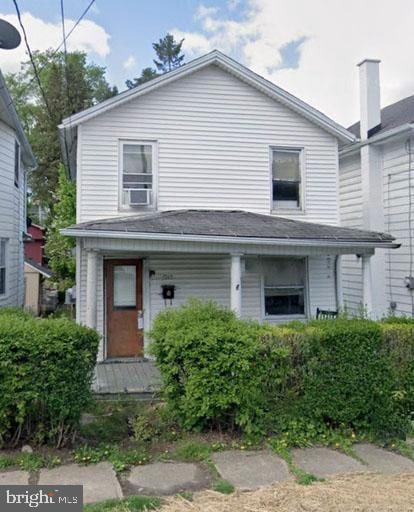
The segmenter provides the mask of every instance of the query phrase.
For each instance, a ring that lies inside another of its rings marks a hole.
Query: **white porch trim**
[[[97,268],[98,260],[98,255],[96,251],[90,250],[87,253],[87,265],[86,288],[86,325],[91,328],[96,328],[97,322],[97,276],[98,272]]]
[[[231,264],[230,287],[230,305],[231,309],[235,312],[238,317],[240,317],[242,313],[242,307],[241,272],[241,258],[242,254],[236,253],[231,255]]]

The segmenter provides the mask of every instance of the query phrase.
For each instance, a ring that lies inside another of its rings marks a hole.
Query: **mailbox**
[[[175,286],[173,285],[163,285],[161,286],[162,290],[162,296],[164,300],[170,300],[174,299],[175,291]]]

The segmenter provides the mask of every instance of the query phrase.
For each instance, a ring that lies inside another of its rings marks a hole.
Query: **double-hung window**
[[[289,316],[305,316],[306,312],[305,303],[305,284],[306,266],[304,258],[276,258],[274,259],[266,259],[262,262],[264,286],[264,311],[266,317]]]
[[[0,295],[4,295],[6,292],[6,242],[8,242],[4,239],[0,239]]]
[[[17,141],[15,141],[15,145],[14,166],[14,183],[16,187],[19,187],[19,180],[20,160],[20,147]]]
[[[302,208],[301,187],[302,176],[301,167],[301,149],[282,149],[274,148],[271,150],[272,160],[272,191],[273,207],[276,209],[300,210]]]
[[[153,180],[154,158],[154,144],[150,143],[141,143],[123,142],[121,145],[121,181],[122,190],[121,197],[121,206],[125,208],[138,208],[152,205],[154,201],[153,196]]]

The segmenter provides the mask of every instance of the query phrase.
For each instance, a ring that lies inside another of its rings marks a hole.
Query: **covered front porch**
[[[362,258],[364,271],[364,305],[368,312],[375,315],[375,285],[369,260],[377,247],[395,247],[392,237],[383,234],[296,221],[288,219],[245,212],[191,211],[185,210],[97,221],[75,226],[63,232],[77,237],[77,320],[100,331],[102,338],[99,357],[96,384],[102,390],[143,390],[152,385],[151,363],[146,366],[131,358],[150,357],[148,332],[156,315],[165,308],[180,306],[191,298],[211,300],[230,308],[240,317],[269,322],[282,322],[315,317],[318,309],[334,311],[342,307],[341,279],[339,262],[342,254],[357,254]]]

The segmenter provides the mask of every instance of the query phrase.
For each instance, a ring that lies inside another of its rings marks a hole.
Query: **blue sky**
[[[151,44],[170,31],[178,38],[185,37],[183,49],[188,60],[217,48],[320,110],[346,126],[358,119],[358,72],[356,64],[366,57],[381,59],[382,106],[414,93],[414,61],[404,49],[414,47],[414,32],[411,27],[414,16],[414,0],[395,0],[389,2],[374,0],[128,0],[96,0],[82,23],[78,26],[69,39],[69,49],[86,50],[91,60],[106,67],[108,81],[124,90],[126,79],[138,76],[143,68],[151,65],[154,55]],[[32,49],[42,50],[59,45],[62,38],[60,23],[60,0],[18,0]],[[0,67],[3,72],[16,72],[19,68],[19,62],[27,59],[23,44],[17,50],[0,52]],[[88,4],[90,0],[64,0],[69,29]],[[0,0],[0,16],[17,25],[17,21],[12,0]]]
[[[154,52],[151,45],[175,26],[190,32],[200,29],[200,20],[196,19],[197,10],[200,4],[199,0],[96,0],[86,17],[94,21],[105,29],[110,35],[110,53],[103,59],[96,55],[91,55],[91,60],[106,66],[109,80],[116,83],[120,88],[125,88],[124,79],[139,75],[142,68],[153,64]],[[60,5],[58,0],[18,0],[21,12],[28,11],[33,15],[49,22],[60,23]],[[66,0],[64,4],[65,12],[65,17],[76,20],[89,3],[89,0]],[[243,15],[243,6],[241,1],[236,11],[228,8],[228,2],[224,0],[214,0],[207,2],[209,6],[216,7],[229,14],[230,18],[238,21]],[[3,0],[0,12],[13,15],[15,11],[12,0]],[[136,67],[126,70],[123,64],[132,55],[136,61]]]

